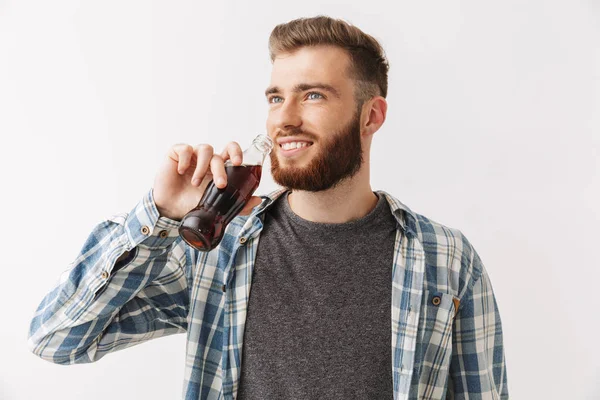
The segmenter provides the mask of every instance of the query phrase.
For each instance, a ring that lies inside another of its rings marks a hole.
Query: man
[[[299,19],[275,27],[269,40],[273,70],[266,94],[269,107],[266,130],[275,143],[271,156],[273,178],[283,189],[251,200],[242,213],[231,222],[218,248],[202,253],[186,245],[177,234],[178,221],[194,206],[211,178],[221,189],[227,185],[223,164],[229,158],[236,165],[243,163],[240,146],[233,142],[218,156],[209,145],[175,145],[157,176],[153,187],[130,213],[116,215],[95,227],[68,275],[44,298],[32,322],[29,341],[31,350],[42,358],[60,364],[90,363],[112,352],[158,337],[186,331],[188,339],[184,391],[184,399],[493,399],[508,398],[501,322],[490,282],[479,255],[460,230],[444,226],[417,213],[384,191],[372,191],[369,181],[370,144],[374,134],[385,121],[388,65],[378,41],[350,24],[326,17]]]

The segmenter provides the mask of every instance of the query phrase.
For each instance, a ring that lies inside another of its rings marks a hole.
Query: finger
[[[223,158],[220,155],[214,154],[210,163],[210,168],[213,175],[214,182],[218,188],[222,189],[227,186],[227,176],[225,171]]]
[[[182,144],[174,146],[174,152],[176,153],[178,165],[177,166],[178,173],[181,175],[185,173],[188,168],[190,164],[193,153],[193,148],[188,144]]]
[[[179,173],[181,173],[179,169],[184,167],[184,165],[179,163],[183,161],[185,164],[185,159],[182,159],[182,154],[186,152],[186,147],[190,146],[184,143],[180,143],[172,146],[168,151],[167,156],[170,160],[174,162],[175,166]]]
[[[207,173],[210,165],[210,161],[213,155],[213,149],[211,145],[205,144],[200,144],[195,148],[194,152],[196,156],[197,161],[193,176],[192,177],[192,185],[199,186]]]
[[[243,160],[243,152],[240,146],[237,142],[229,142],[226,146],[221,155],[224,161],[231,159],[233,165],[238,166],[242,164]]]

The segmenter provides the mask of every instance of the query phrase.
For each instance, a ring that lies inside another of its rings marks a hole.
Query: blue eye
[[[278,99],[283,101],[283,99],[281,97],[277,96],[272,96],[267,98],[267,102],[270,104],[271,103],[281,103],[278,101],[273,101]]]
[[[312,95],[316,95],[321,97],[319,98],[323,98],[324,96],[317,92],[310,92],[307,97],[310,99]]]

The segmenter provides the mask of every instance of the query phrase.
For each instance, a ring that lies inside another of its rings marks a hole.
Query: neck
[[[298,191],[294,190],[288,197],[290,207],[295,214],[304,219],[309,221],[323,223],[344,223],[359,219],[365,216],[374,209],[378,201],[377,197],[373,192],[368,181],[369,173],[368,168],[363,168],[351,179],[345,180],[335,187],[327,190],[318,192]]]

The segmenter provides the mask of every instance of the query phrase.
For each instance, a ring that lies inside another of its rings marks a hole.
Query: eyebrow
[[[327,91],[333,94],[335,97],[340,98],[340,92],[332,86],[327,84],[319,83],[301,83],[294,86],[292,90],[293,93],[297,93],[312,89],[319,89]],[[265,96],[273,94],[281,93],[281,89],[276,86],[272,86],[267,88],[265,92]]]

